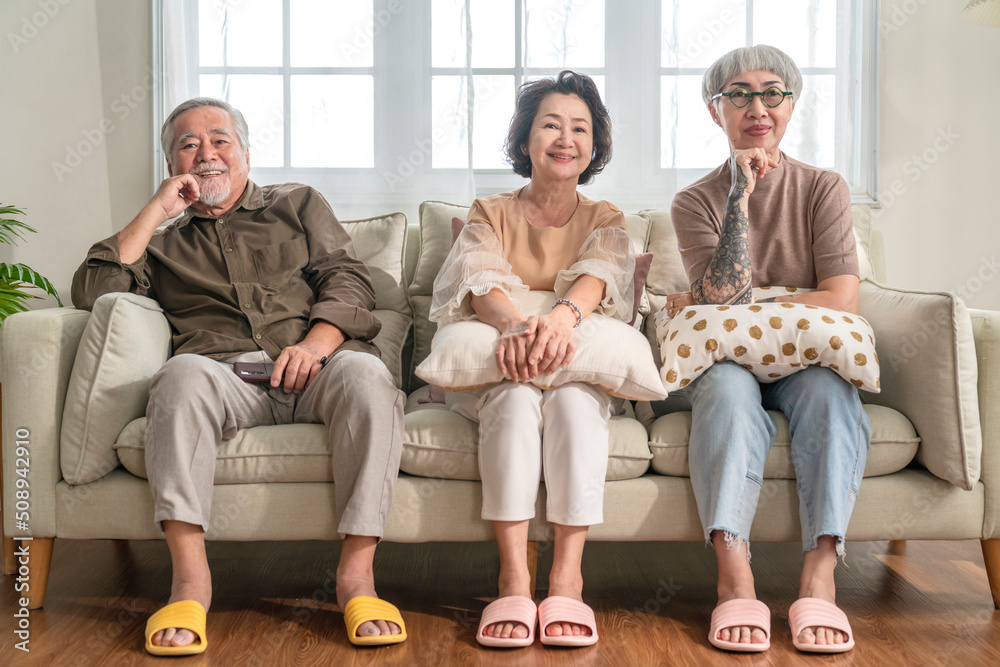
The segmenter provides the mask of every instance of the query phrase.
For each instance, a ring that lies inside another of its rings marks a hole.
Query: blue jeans
[[[843,539],[863,475],[870,442],[870,423],[856,389],[830,369],[812,366],[772,383],[759,383],[749,371],[730,361],[715,364],[688,386],[653,406],[658,415],[680,410],[692,410],[689,452],[691,480],[707,541],[715,530],[723,531],[731,547],[739,538],[747,543],[763,480],[764,463],[776,433],[776,425],[766,410],[779,410],[789,418],[791,452],[799,500],[803,552],[816,548],[819,536],[830,535],[837,537],[838,553],[843,554]]]

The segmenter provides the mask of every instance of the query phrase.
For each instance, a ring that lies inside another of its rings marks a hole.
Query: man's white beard
[[[205,206],[212,207],[219,205],[229,197],[231,190],[230,183],[228,178],[222,178],[218,179],[213,179],[200,185],[200,193],[199,202]]]
[[[190,172],[197,177],[198,172],[217,170],[222,171],[223,178],[213,178],[206,181],[199,180],[200,192],[199,203],[208,207],[214,207],[224,202],[230,196],[232,189],[231,182],[229,178],[229,169],[222,164],[211,163],[200,165]],[[241,153],[240,160],[244,169],[248,166],[245,157]]]

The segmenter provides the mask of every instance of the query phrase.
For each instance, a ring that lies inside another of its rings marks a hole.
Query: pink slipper
[[[846,614],[835,605],[819,598],[801,598],[791,605],[789,609],[789,619],[794,647],[800,651],[818,653],[841,653],[851,650],[855,644],[851,627]],[[798,641],[798,637],[801,631],[809,627],[821,627],[832,628],[847,634],[847,641],[841,644],[805,644]]]
[[[770,610],[764,603],[758,600],[746,599],[735,599],[719,604],[713,611],[708,639],[711,644],[719,649],[742,652],[761,652],[767,650],[770,646]],[[746,643],[718,640],[718,634],[723,628],[746,626],[763,629],[766,639],[765,643]]]
[[[533,600],[524,596],[510,596],[500,598],[487,605],[483,612],[476,638],[481,645],[491,647],[525,647],[534,643],[537,608]],[[528,636],[524,638],[510,637],[506,638],[485,636],[482,631],[491,624],[510,622],[524,624],[528,629]]]
[[[539,616],[539,630],[541,643],[547,645],[580,647],[594,645],[598,640],[598,636],[595,616],[591,607],[582,602],[562,596],[550,596],[540,603],[538,608]],[[591,631],[591,635],[571,636],[546,636],[546,628],[552,623],[569,623],[588,627]]]

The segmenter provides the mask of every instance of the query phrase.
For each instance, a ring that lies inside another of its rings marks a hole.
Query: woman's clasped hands
[[[558,308],[549,313],[509,323],[502,332],[496,351],[497,364],[500,371],[515,382],[527,382],[540,375],[550,374],[572,362],[577,347],[573,335],[573,329],[576,319],[561,312],[564,308]]]

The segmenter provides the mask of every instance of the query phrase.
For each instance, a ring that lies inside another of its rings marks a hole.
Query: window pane
[[[833,169],[835,165],[835,135],[836,81],[834,75],[813,75],[803,77],[803,91],[800,99],[796,104],[795,109],[781,144],[781,149],[787,154],[803,162],[822,168]]]
[[[282,77],[277,75],[202,75],[199,82],[200,86],[199,95],[213,97],[227,101],[243,113],[249,128],[250,150],[250,167],[284,167],[284,114],[282,108]]]
[[[282,66],[282,33],[274,27],[282,25],[282,3],[278,0],[244,0],[238,3],[225,0],[200,0],[199,5],[199,65],[204,66]]]
[[[746,0],[704,0],[698,3],[675,0],[662,0],[661,9],[661,67],[708,67],[723,54],[746,43]]]
[[[696,75],[661,77],[661,168],[714,168],[724,161],[729,152],[728,142],[722,129],[714,123],[701,98],[701,75]]]
[[[290,0],[290,58],[292,67],[371,67],[373,63],[373,40],[383,26],[374,21],[372,0],[353,0],[349,2],[330,2],[326,0]]]
[[[793,3],[775,0],[754,0],[754,43],[776,45],[793,59],[799,67],[836,67],[837,0],[807,0]]]
[[[374,90],[373,77],[368,75],[300,75],[291,77],[291,167],[353,168],[374,168]]]
[[[525,64],[529,67],[576,68],[603,67],[605,62],[605,0],[525,0],[524,24],[525,42]]]
[[[472,67],[514,67],[514,49],[516,42],[514,34],[514,0],[471,0],[473,42],[472,47]],[[432,0],[432,35],[431,46],[433,67],[466,67],[466,31],[465,0]]]
[[[475,110],[473,134],[474,169],[500,169],[509,168],[503,157],[503,145],[513,111],[514,89],[514,76],[474,76]],[[434,76],[432,80],[432,123],[434,143],[432,164],[433,168],[466,168],[468,164],[468,124],[466,80],[460,76]]]

